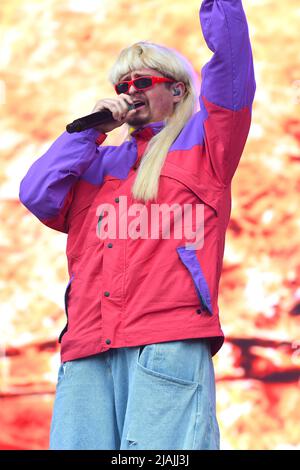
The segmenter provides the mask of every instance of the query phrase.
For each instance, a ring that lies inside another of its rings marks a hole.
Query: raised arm
[[[252,108],[256,85],[254,75],[253,60],[247,22],[241,0],[204,0],[201,5],[200,12],[200,20],[204,37],[209,49],[214,53],[211,59],[202,69],[202,81],[200,97],[200,104],[204,119],[205,147],[210,157],[214,172],[221,183],[226,185],[230,182],[238,164],[246,142],[250,127]]]

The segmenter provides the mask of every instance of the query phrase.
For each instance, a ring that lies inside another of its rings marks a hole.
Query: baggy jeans
[[[50,433],[50,449],[81,450],[113,450],[117,449],[132,450],[186,450],[219,449],[219,430],[216,418],[215,385],[214,369],[208,339],[186,339],[152,344],[142,346],[113,349],[97,355],[65,362],[60,365]]]

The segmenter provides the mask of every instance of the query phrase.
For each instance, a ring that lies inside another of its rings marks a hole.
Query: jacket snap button
[[[110,295],[111,294],[107,291],[105,291],[104,294],[104,296],[109,297]]]
[[[113,244],[112,243],[108,243],[107,247],[108,245],[108,248],[112,248],[113,246]]]
[[[197,314],[201,314],[201,309],[199,308],[196,310]]]
[[[115,203],[116,201],[118,204],[119,200],[119,197],[116,197],[115,199]]]
[[[111,340],[110,339],[106,339],[105,343],[106,341],[106,344],[111,344]]]

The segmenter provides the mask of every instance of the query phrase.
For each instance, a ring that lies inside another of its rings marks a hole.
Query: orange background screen
[[[1,130],[0,205],[1,215],[0,238],[1,262],[0,321],[0,449],[47,449],[49,428],[59,360],[58,336],[65,324],[64,292],[68,279],[65,255],[66,236],[44,226],[22,206],[18,199],[19,184],[29,167],[65,129],[67,123],[92,111],[96,100],[116,96],[106,76],[120,49],[140,40],[149,40],[175,48],[190,60],[199,74],[202,66],[211,56],[201,33],[198,16],[199,0],[138,0],[1,0],[0,95]],[[299,0],[244,0],[253,47],[257,87],[250,135],[232,186],[233,204],[231,221],[228,228],[219,300],[221,320],[227,341],[214,360],[217,382],[217,404],[222,449],[267,449],[300,448],[300,409],[299,386],[300,346],[299,328],[300,308],[300,122]],[[118,144],[123,139],[122,128],[109,135],[104,145]]]

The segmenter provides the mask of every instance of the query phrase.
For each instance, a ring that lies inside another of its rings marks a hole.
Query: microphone
[[[83,131],[111,121],[115,121],[111,111],[105,108],[104,110],[93,113],[75,120],[71,123],[66,126],[66,131],[69,133],[81,132]],[[141,103],[137,103],[135,104],[128,104],[128,111],[129,111],[138,107],[141,106]]]

